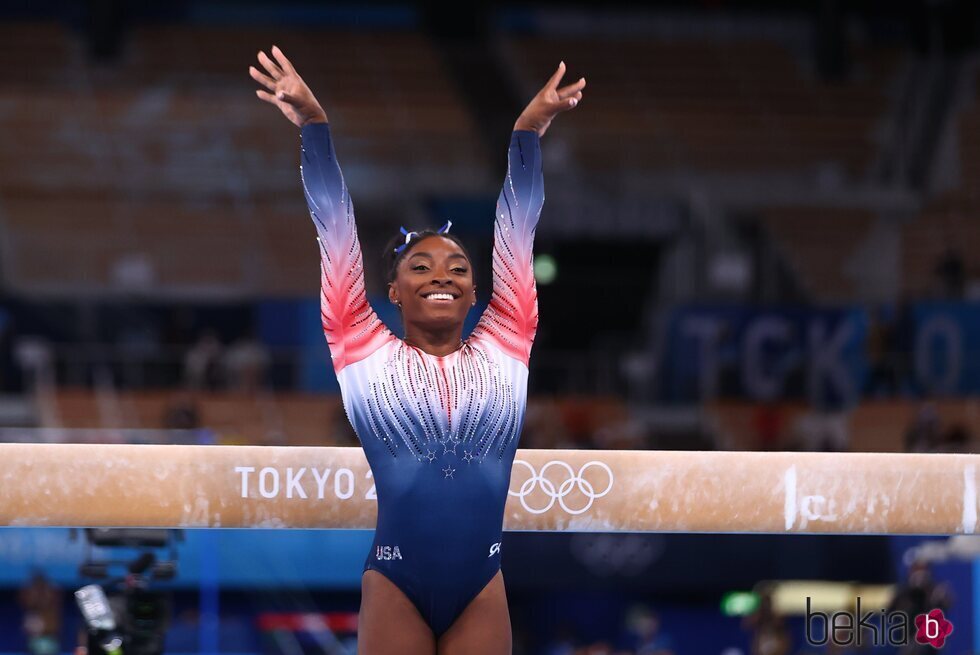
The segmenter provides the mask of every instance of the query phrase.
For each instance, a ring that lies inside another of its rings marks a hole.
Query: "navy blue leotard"
[[[362,258],[351,201],[336,156],[328,124],[312,124],[302,128],[302,182],[320,243],[322,324],[341,389],[344,407],[364,449],[377,488],[378,516],[375,540],[364,567],[387,576],[413,603],[436,636],[442,635],[499,570],[503,517],[512,466],[525,414],[529,356],[538,321],[536,288],[532,270],[533,237],[544,199],[539,137],[535,131],[514,130],[510,141],[508,169],[496,208],[492,265],[493,281],[491,302],[461,349],[443,357],[431,355],[404,342],[389,331],[370,306],[365,295]]]

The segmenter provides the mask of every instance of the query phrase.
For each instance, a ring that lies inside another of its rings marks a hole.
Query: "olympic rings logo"
[[[531,475],[521,486],[518,492],[508,490],[508,494],[519,497],[522,505],[527,512],[534,514],[541,514],[550,510],[557,502],[564,511],[573,515],[578,515],[588,511],[596,500],[608,494],[613,485],[614,476],[609,466],[602,462],[593,460],[586,463],[577,472],[566,462],[554,460],[547,462],[541,469],[540,473],[535,472],[534,467],[526,461],[516,459],[514,465],[523,465],[529,470]],[[582,476],[591,467],[597,467],[604,470],[609,481],[604,490],[597,492],[591,483]],[[540,485],[541,490],[549,497],[549,501],[544,508],[534,508],[528,505],[526,498]],[[566,504],[565,499],[575,487],[589,500],[582,508],[571,508]],[[557,486],[545,476],[551,467],[557,467],[565,471],[568,478]]]

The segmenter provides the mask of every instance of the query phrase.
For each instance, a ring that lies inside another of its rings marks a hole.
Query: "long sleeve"
[[[306,199],[317,233],[321,256],[321,290],[320,299],[322,324],[337,375],[346,366],[364,359],[394,337],[370,306],[365,291],[362,255],[355,224],[353,206],[337,160],[328,123],[318,123],[302,127],[302,159],[301,174]]]
[[[512,134],[509,150],[508,169],[496,206],[492,268],[493,283],[490,303],[473,332],[474,337],[489,341],[505,353],[527,365],[538,322],[538,308],[536,287],[533,271],[532,250],[534,234],[544,201],[543,178],[539,135],[533,130],[516,130]]]

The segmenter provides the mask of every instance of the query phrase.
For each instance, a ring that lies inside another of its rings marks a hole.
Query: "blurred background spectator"
[[[61,652],[60,634],[62,627],[62,591],[49,581],[42,572],[37,571],[19,592],[18,600],[23,612],[23,630],[27,643],[27,651],[32,655],[53,655]]]

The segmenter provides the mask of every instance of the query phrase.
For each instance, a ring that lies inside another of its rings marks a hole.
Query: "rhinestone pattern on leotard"
[[[516,399],[512,382],[484,348],[467,344],[447,358],[453,360],[448,365],[414,347],[399,342],[391,345],[391,352],[381,371],[369,384],[365,400],[368,406],[367,417],[373,434],[383,442],[392,456],[411,456],[424,463],[432,463],[441,455],[454,454],[467,464],[481,462],[488,457],[501,457],[512,440],[516,438],[520,422],[520,408]]]

